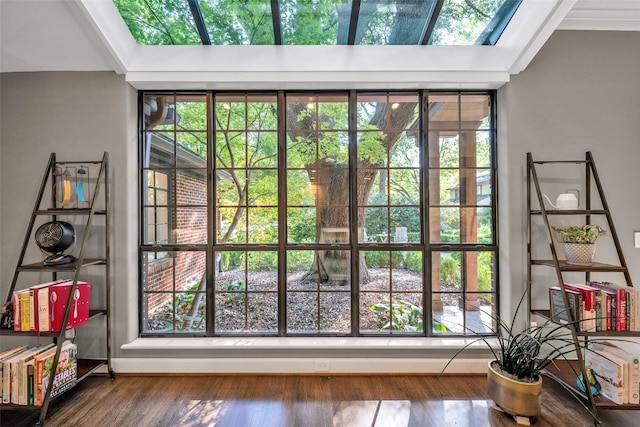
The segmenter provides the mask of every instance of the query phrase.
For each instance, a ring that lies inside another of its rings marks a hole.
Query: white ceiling
[[[509,26],[496,46],[171,46],[137,46],[111,0],[0,0],[0,72],[67,71],[114,71],[125,75],[127,80],[137,89],[194,88],[290,88],[359,87],[376,88],[399,87],[496,88],[508,81],[510,75],[522,72],[555,29],[577,30],[640,31],[640,0],[524,0]]]

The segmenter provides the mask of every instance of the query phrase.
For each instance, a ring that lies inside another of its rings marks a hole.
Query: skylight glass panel
[[[198,45],[202,43],[198,33],[192,13],[186,0],[147,0],[143,1],[133,0],[114,0],[115,4],[137,43],[141,45]]]
[[[484,31],[489,28],[492,32],[496,26],[490,26],[490,24],[506,20],[501,28],[495,28],[501,33],[519,4],[522,0],[445,0],[434,29],[429,44],[438,45],[464,45],[485,44],[489,31]]]
[[[422,44],[451,45],[495,44],[522,0],[363,0],[359,1],[341,0],[113,0],[135,40],[139,45],[196,45],[201,44],[224,45],[346,45],[418,45]]]
[[[356,33],[355,44],[370,45],[413,45],[420,44],[436,2],[432,0],[364,0],[361,5]]]
[[[228,0],[199,0],[200,8],[212,45],[275,45],[274,32],[270,0],[252,0],[248,1]]]
[[[334,45],[338,43],[338,28],[341,27],[342,37],[346,41],[351,10],[351,2],[344,2],[340,0],[280,0],[280,20],[282,28],[282,43],[286,45]]]

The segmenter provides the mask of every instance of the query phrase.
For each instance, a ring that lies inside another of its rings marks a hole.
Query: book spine
[[[34,405],[34,400],[35,378],[35,370],[34,361],[31,361],[27,366],[27,405]]]
[[[21,322],[21,331],[30,331],[30,301],[29,292],[22,292],[20,295],[20,300]]]

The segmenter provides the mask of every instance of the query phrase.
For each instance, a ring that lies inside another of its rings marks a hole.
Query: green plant
[[[409,302],[401,300],[397,300],[394,304],[390,304],[388,300],[384,299],[380,303],[372,305],[370,308],[371,311],[380,312],[391,312],[391,319],[380,329],[386,329],[391,327],[397,330],[403,330],[407,332],[423,332],[422,308]],[[433,327],[434,332],[447,332],[447,328],[440,323],[434,320]]]
[[[587,224],[582,226],[571,226],[562,228],[558,227],[553,227],[554,230],[559,241],[565,243],[591,244],[595,243],[598,238],[606,234],[606,230],[598,225],[592,224]]]
[[[516,329],[516,319],[527,294],[526,291],[520,299],[510,323],[506,323],[499,314],[486,313],[495,321],[495,326],[491,328],[493,335],[482,335],[470,329],[478,338],[468,343],[456,352],[448,361],[440,373],[441,376],[449,365],[468,348],[479,342],[483,342],[491,352],[501,372],[521,382],[534,382],[539,379],[543,370],[548,366],[560,360],[570,361],[569,356],[577,350],[583,351],[588,344],[587,340],[583,340],[578,337],[574,338],[569,327],[571,323],[560,324],[560,320],[552,318],[547,320],[542,323],[525,327],[520,330]],[[582,398],[566,386],[562,385],[592,416],[595,422],[599,424],[597,417],[585,403]],[[633,343],[635,341],[620,339],[613,339],[609,337],[600,339],[594,337],[589,340],[590,344],[600,341],[621,341]],[[581,372],[568,363],[577,379]]]

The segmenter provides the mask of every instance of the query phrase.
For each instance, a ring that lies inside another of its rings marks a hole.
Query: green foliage
[[[371,311],[386,313],[391,313],[391,320],[385,324],[382,329],[392,328],[396,330],[403,330],[409,332],[418,332],[423,331],[422,308],[404,300],[397,300],[393,304],[389,304],[389,300],[385,299],[381,301],[381,302],[370,307]]]
[[[370,308],[371,311],[382,313],[390,313],[391,319],[380,329],[387,329],[392,328],[395,330],[402,330],[406,332],[423,332],[422,307],[403,300],[397,300],[391,305],[388,300],[384,299],[380,303],[372,305]],[[447,328],[440,323],[434,320],[433,323],[433,332],[448,332]]]
[[[595,243],[598,238],[606,234],[606,231],[598,225],[590,224],[580,226],[572,226],[563,228],[557,227],[553,227],[554,230],[559,241],[565,243],[591,244]]]
[[[459,288],[461,284],[460,266],[460,262],[452,257],[448,255],[443,255],[441,258],[441,263],[440,268],[442,284],[443,283],[450,286],[454,286],[455,288]]]

